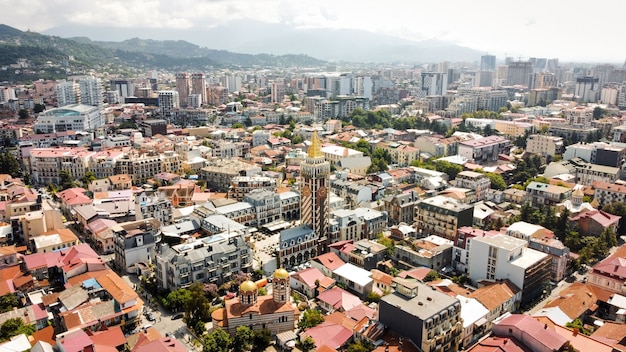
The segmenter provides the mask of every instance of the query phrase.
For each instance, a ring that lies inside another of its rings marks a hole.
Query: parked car
[[[155,314],[150,313],[148,314],[147,315],[147,319],[152,322],[154,322],[156,319],[154,315]]]
[[[172,316],[172,320],[175,320],[183,318],[184,314],[185,313],[179,312]]]

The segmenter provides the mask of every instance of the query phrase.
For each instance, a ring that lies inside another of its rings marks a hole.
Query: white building
[[[367,270],[358,267],[350,263],[346,263],[333,271],[333,278],[338,282],[345,284],[348,289],[364,297],[370,292],[372,291],[373,281],[371,272]]]
[[[104,119],[100,109],[94,106],[78,104],[64,106],[60,108],[56,108],[45,111],[39,114],[34,126],[35,133],[52,133],[64,131],[92,131],[100,127],[104,126]]]
[[[162,116],[170,116],[174,109],[178,109],[180,107],[179,94],[177,91],[158,91],[158,101],[160,112]]]
[[[472,281],[508,279],[518,287],[522,288],[522,304],[527,303],[541,295],[550,277],[550,268],[551,264],[549,255],[527,247],[529,243],[525,240],[519,239],[501,234],[490,237],[476,237],[468,240],[469,252],[469,276]]]

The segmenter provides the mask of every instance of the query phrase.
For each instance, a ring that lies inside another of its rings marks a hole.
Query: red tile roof
[[[316,257],[312,260],[315,260],[322,264],[325,267],[332,271],[336,269],[345,264],[346,263],[333,252],[329,252],[324,254],[323,254]]]
[[[509,336],[517,333],[514,331],[510,333],[506,331],[511,329],[516,330],[522,336],[526,336],[545,346],[547,350],[552,350],[556,351],[562,348],[567,343],[567,339],[556,333],[554,330],[547,328],[547,326],[539,322],[530,315],[518,314],[513,314],[494,325],[493,329],[494,335],[505,336]],[[523,339],[521,342],[524,343]]]
[[[531,352],[531,350],[527,348],[520,342],[517,339],[509,337],[490,337],[479,342],[467,351],[470,352]]]
[[[352,338],[352,330],[349,329],[339,324],[331,322],[324,322],[316,326],[308,329],[302,333],[301,338],[305,338],[308,336],[312,337],[315,342],[316,347],[318,348],[325,345],[334,349],[337,350],[348,341]]]

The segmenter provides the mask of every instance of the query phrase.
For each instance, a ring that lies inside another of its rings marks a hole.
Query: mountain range
[[[51,28],[42,33],[66,38],[75,37],[77,33],[93,41],[106,41],[106,45],[114,47],[113,42],[124,42],[133,38],[127,45],[125,50],[133,50],[136,38],[153,39],[152,44],[161,41],[186,41],[204,49],[209,48],[249,54],[257,54],[264,53],[274,55],[301,54],[332,62],[377,63],[427,63],[445,61],[457,61],[470,62],[477,61],[484,52],[433,39],[421,41],[414,41],[362,30],[314,28],[302,29],[283,24],[274,24],[257,21],[231,22],[231,23],[213,28],[180,30],[174,29],[95,27],[72,25]]]

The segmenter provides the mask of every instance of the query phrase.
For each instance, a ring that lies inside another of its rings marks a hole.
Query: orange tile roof
[[[236,299],[226,301],[225,309],[227,318],[241,317],[243,315],[251,313],[256,313],[262,315],[270,314],[280,312],[294,311],[297,315],[299,313],[298,309],[290,303],[279,303],[274,301],[272,296],[266,295],[268,296],[261,296],[257,298],[257,303],[249,306],[243,305]]]
[[[46,342],[54,346],[56,343],[54,329],[52,326],[48,326],[44,328],[33,333],[33,341],[32,339],[31,344],[33,347],[36,342],[41,341]]]
[[[515,293],[510,285],[502,282],[480,288],[468,295],[469,297],[477,299],[480,303],[484,305],[488,310],[492,311],[494,310],[508,300],[515,296]],[[509,284],[513,286],[513,284]]]
[[[134,299],[138,299],[137,293],[121,278],[118,275],[111,271],[109,274],[98,277],[96,279],[101,286],[118,302],[122,305]]]
[[[597,297],[593,291],[585,284],[579,282],[575,282],[567,288],[561,292],[557,298],[545,305],[545,307],[559,307],[567,316],[573,320],[579,317],[588,310],[592,310],[596,304],[597,300]]]

